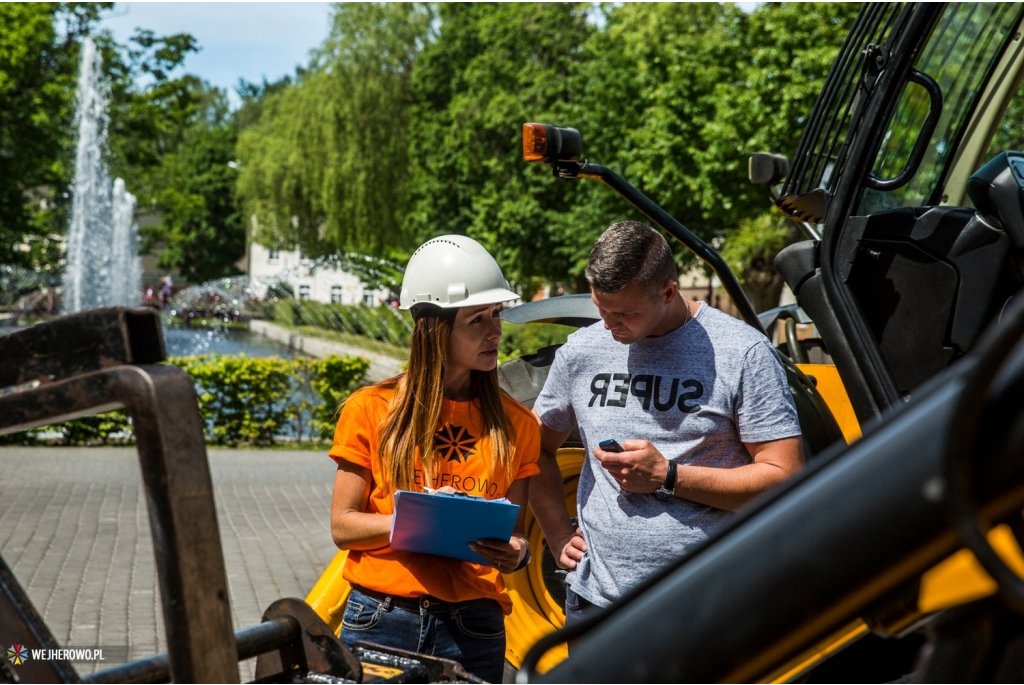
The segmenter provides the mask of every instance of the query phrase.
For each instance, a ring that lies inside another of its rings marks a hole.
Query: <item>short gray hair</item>
[[[592,289],[600,293],[612,294],[621,291],[633,282],[638,283],[644,292],[654,298],[668,282],[677,282],[678,272],[670,247],[664,237],[649,225],[636,221],[621,221],[610,226],[597,240],[591,251],[585,277]]]

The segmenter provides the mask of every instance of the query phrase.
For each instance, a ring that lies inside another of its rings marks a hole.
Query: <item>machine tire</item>
[[[534,553],[531,563],[520,572],[504,576],[513,604],[513,611],[505,620],[507,645],[506,661],[517,670],[528,650],[543,636],[564,625],[564,574],[555,573],[554,559],[548,548],[539,524],[529,509],[526,514],[525,532]],[[567,508],[572,517],[576,512],[576,490],[584,459],[584,450],[580,448],[561,448],[556,455],[562,476]],[[567,656],[567,649],[562,646],[551,651],[540,663],[540,670],[545,672]]]

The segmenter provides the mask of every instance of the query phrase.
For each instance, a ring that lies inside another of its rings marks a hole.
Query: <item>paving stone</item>
[[[74,647],[128,647],[128,659],[144,658],[167,648],[146,504],[135,450],[130,448],[24,448],[0,447],[0,467],[5,475],[0,482],[0,552],[59,642]],[[325,454],[316,452],[209,450],[219,526],[228,579],[232,618],[236,630],[258,623],[266,606],[284,596],[304,598],[335,553],[328,522],[335,465]],[[239,664],[243,680],[252,679],[255,659]],[[75,664],[81,675],[89,674],[104,666]]]

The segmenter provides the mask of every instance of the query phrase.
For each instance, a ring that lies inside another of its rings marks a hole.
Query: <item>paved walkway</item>
[[[134,448],[0,448],[0,552],[62,646],[119,648],[131,659],[146,657],[166,649],[149,522]],[[264,609],[275,599],[288,596],[304,598],[335,552],[329,529],[329,511],[335,464],[322,452],[209,450],[235,630],[259,623]],[[252,679],[253,659],[241,666],[242,680]],[[74,664],[83,676],[96,670],[91,663]]]

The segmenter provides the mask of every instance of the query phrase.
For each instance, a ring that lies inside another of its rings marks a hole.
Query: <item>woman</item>
[[[496,262],[477,241],[453,234],[428,241],[413,254],[404,276],[399,306],[412,311],[415,324],[406,373],[353,394],[344,405],[330,453],[338,465],[332,504],[332,533],[338,548],[350,550],[342,576],[353,585],[343,619],[342,640],[350,647],[361,640],[452,659],[483,680],[501,682],[505,650],[504,617],[512,608],[500,574],[514,572],[529,562],[530,551],[522,530],[528,494],[527,479],[538,472],[539,430],[533,414],[498,388],[497,367],[501,304],[519,297],[510,290]],[[469,547],[489,561],[489,566],[435,556],[397,551],[389,547],[395,491],[428,488],[495,499],[503,497],[522,507],[510,540],[481,540]]]

